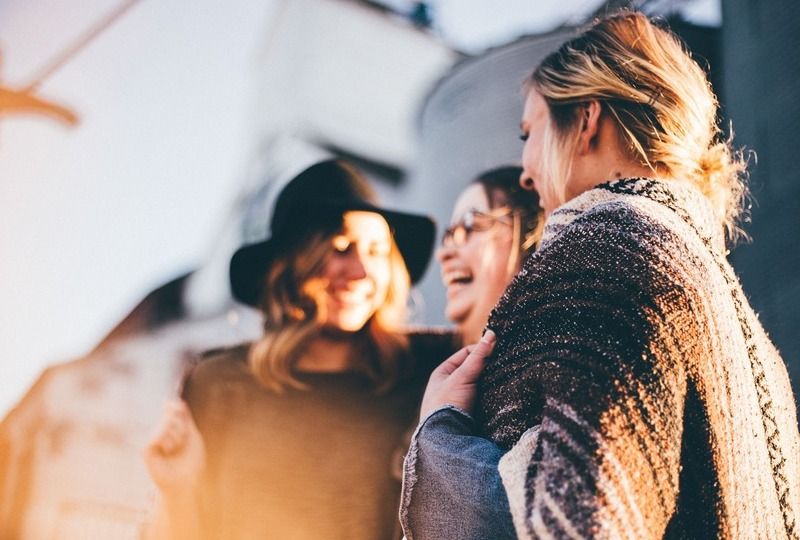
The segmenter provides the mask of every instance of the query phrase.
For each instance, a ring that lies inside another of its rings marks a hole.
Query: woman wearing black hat
[[[450,354],[450,337],[401,333],[409,285],[422,276],[431,252],[435,226],[429,218],[386,210],[373,205],[371,189],[354,169],[340,161],[325,161],[304,171],[285,187],[276,201],[269,240],[241,248],[231,260],[231,283],[235,298],[263,310],[265,322],[263,338],[251,344],[217,353],[201,361],[186,380],[182,401],[168,405],[162,426],[145,453],[146,463],[163,496],[154,527],[155,536],[169,538],[389,539],[395,535],[403,434],[415,419],[420,396],[434,363]]]

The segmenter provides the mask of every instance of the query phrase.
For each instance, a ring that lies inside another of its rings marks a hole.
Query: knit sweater
[[[508,452],[499,464],[519,538],[798,538],[800,503],[800,440],[793,397],[785,365],[757,319],[724,255],[724,238],[707,199],[688,184],[647,179],[627,179],[603,184],[573,199],[549,216],[540,250],[528,259],[492,313],[489,324],[498,337],[493,357],[489,360],[480,384],[478,418],[486,435]]]

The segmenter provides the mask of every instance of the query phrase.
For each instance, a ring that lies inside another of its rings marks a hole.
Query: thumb
[[[471,350],[471,347],[463,347],[444,361],[434,370],[433,375],[440,377],[445,377],[450,375],[461,366],[468,356]]]
[[[460,377],[466,382],[472,382],[477,380],[484,366],[485,360],[492,353],[496,340],[495,334],[491,329],[487,329],[479,342],[472,347],[470,352],[462,364],[458,369]]]

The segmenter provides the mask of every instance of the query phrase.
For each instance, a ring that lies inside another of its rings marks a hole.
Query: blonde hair
[[[264,335],[251,345],[248,356],[249,369],[264,387],[281,393],[286,387],[309,389],[297,376],[296,366],[308,344],[321,334],[326,317],[324,302],[314,289],[314,278],[321,273],[327,256],[331,253],[333,233],[315,232],[306,240],[297,244],[301,247],[275,259],[265,276],[265,284],[261,307],[264,314]],[[382,393],[393,386],[401,374],[400,366],[404,362],[408,346],[407,338],[399,331],[406,318],[406,310],[410,281],[405,264],[397,246],[392,238],[390,252],[391,277],[386,299],[362,329],[353,336],[356,350],[353,355],[353,368],[367,376],[372,382],[377,393]]]
[[[576,132],[580,125],[580,106],[591,100],[597,100],[618,126],[624,147],[643,165],[672,179],[683,179],[692,183],[709,199],[729,239],[734,240],[743,233],[737,226],[747,194],[745,179],[746,163],[741,153],[731,149],[731,138],[723,139],[717,123],[718,102],[704,72],[671,32],[656,26],[640,13],[623,11],[600,20],[579,36],[567,42],[546,58],[534,72],[529,83],[547,102],[551,119],[544,137],[544,167],[563,199],[572,155],[577,141]]]

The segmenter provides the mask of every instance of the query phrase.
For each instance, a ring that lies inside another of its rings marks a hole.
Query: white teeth
[[[366,302],[371,297],[371,292],[362,289],[357,291],[346,291],[342,290],[338,291],[332,291],[329,296],[336,301],[346,304],[354,304]]]
[[[455,282],[463,280],[470,280],[472,277],[471,273],[466,271],[451,271],[443,274],[443,280],[446,286],[450,286]]]

